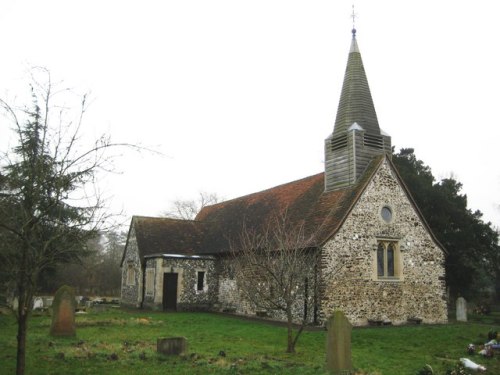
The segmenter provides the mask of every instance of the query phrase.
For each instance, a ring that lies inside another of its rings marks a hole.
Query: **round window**
[[[384,221],[388,223],[391,222],[393,214],[392,215],[392,211],[389,207],[385,206],[384,206],[381,211],[381,215]]]

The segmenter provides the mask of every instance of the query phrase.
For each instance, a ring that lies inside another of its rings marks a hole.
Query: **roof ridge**
[[[283,187],[287,186],[288,185],[295,184],[301,181],[314,178],[324,174],[324,172],[320,172],[312,175],[301,178],[291,181],[284,183],[268,188],[255,192],[247,194],[220,202],[211,205],[205,206],[202,210],[209,207],[213,207],[242,199],[248,198],[257,195]]]
[[[170,221],[183,222],[191,222],[195,223],[200,221],[193,219],[186,219],[169,217],[159,216],[152,216],[136,215],[132,215],[132,220],[136,219],[143,220],[143,219],[148,220]]]

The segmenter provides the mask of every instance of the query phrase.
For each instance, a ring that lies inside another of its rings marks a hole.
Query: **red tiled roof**
[[[253,228],[257,229],[276,215],[286,211],[287,219],[291,225],[304,225],[306,233],[313,241],[313,245],[319,246],[326,242],[339,228],[384,158],[383,156],[374,159],[367,169],[362,179],[355,186],[330,192],[324,192],[324,173],[322,173],[256,193],[206,207],[197,215],[196,220],[205,223],[210,229],[210,238],[206,239],[206,250],[217,252],[223,252],[228,250],[228,239],[237,238],[244,225],[248,228]]]
[[[358,183],[348,188],[328,192],[324,192],[324,173],[318,174],[252,194],[223,202],[203,208],[194,221],[164,218],[134,217],[133,221],[141,257],[146,255],[171,253],[180,254],[215,254],[229,251],[229,240],[237,238],[245,224],[247,228],[258,228],[275,216],[285,212],[290,225],[303,224],[307,234],[313,238],[313,244],[319,246],[326,242],[338,230],[384,158],[381,156],[373,160]]]

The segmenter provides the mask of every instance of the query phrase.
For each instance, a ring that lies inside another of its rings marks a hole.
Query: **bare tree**
[[[320,251],[312,245],[311,237],[306,236],[303,223],[299,224],[291,224],[286,213],[273,217],[270,222],[261,228],[253,229],[244,226],[238,239],[231,241],[231,254],[230,269],[236,279],[237,286],[243,297],[256,310],[263,310],[277,317],[286,319],[287,325],[287,352],[293,353],[298,340],[305,326],[311,319],[311,310],[315,309],[318,290],[318,281],[317,276],[320,263]],[[297,323],[299,328],[294,332],[294,327]]]
[[[162,214],[163,216],[176,219],[189,220],[193,220],[200,211],[206,206],[218,203],[223,200],[215,193],[200,192],[198,200],[175,200],[172,204],[170,209]]]
[[[17,344],[17,374],[24,374],[25,368],[27,325],[39,279],[44,272],[60,264],[77,261],[88,252],[87,246],[89,239],[94,238],[109,216],[104,209],[105,203],[95,184],[99,172],[108,170],[112,167],[108,150],[114,146],[108,137],[102,136],[89,146],[83,146],[82,122],[87,106],[87,96],[80,97],[79,110],[75,112],[67,104],[73,97],[71,91],[52,82],[49,72],[42,68],[36,68],[32,71],[31,84],[31,102],[28,106],[17,107],[0,99],[0,107],[12,125],[16,139],[15,146],[2,154],[0,161],[0,237],[4,240],[0,244],[0,272],[3,283],[0,287],[0,293],[8,294],[18,300],[18,307],[15,313],[18,325]]]

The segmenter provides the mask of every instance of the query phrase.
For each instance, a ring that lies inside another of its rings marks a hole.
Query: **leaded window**
[[[391,241],[379,241],[377,249],[377,254],[376,258],[377,266],[377,276],[380,278],[397,278],[398,276],[397,262],[396,261],[398,253],[397,252],[397,242]]]

